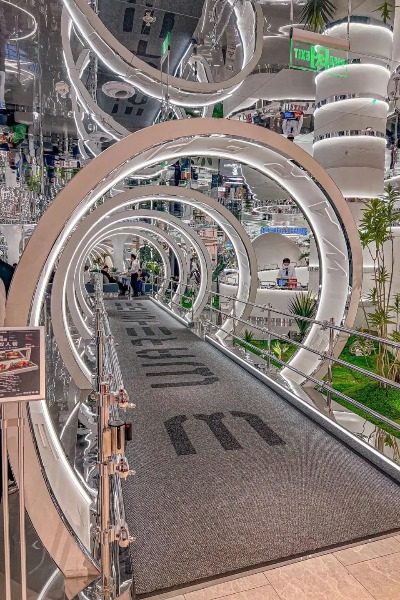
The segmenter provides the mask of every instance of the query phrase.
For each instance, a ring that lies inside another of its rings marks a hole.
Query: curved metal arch
[[[72,322],[76,328],[81,338],[86,339],[90,339],[91,333],[85,321],[85,317],[93,317],[92,313],[86,303],[82,291],[84,284],[83,280],[82,265],[85,259],[84,257],[76,266],[75,275],[72,281],[69,281],[66,288],[67,298],[67,302]],[[166,281],[160,286],[159,295],[161,298],[163,296],[167,287],[167,283],[171,276],[171,271],[168,257],[161,245],[155,238],[142,230],[139,236],[144,239],[158,251],[162,259]],[[179,267],[179,269],[183,269],[183,264],[181,267],[180,255],[176,255]],[[53,323],[56,317],[52,315]],[[52,292],[56,289],[54,284]],[[134,231],[139,227],[131,229]],[[118,230],[113,236],[118,234]]]
[[[211,286],[212,268],[210,256],[201,239],[193,230],[179,219],[167,213],[143,209],[123,212],[121,211],[116,212],[113,216],[109,217],[108,202],[99,207],[88,216],[77,230],[81,233],[79,239],[83,240],[100,224],[103,219],[107,219],[107,225],[119,222],[127,223],[129,221],[134,222],[140,219],[149,219],[162,222],[174,228],[184,237],[188,244],[194,248],[198,256],[200,265],[201,279],[199,290],[191,312],[194,318],[201,313],[206,303]],[[142,223],[141,226],[146,230],[146,223]],[[182,282],[183,286],[187,282]]]
[[[131,211],[128,220],[125,213],[117,213],[108,219],[104,210],[105,204],[94,211],[83,221],[69,241],[61,258],[54,280],[51,301],[51,308],[54,336],[61,356],[69,372],[78,388],[83,390],[90,389],[91,374],[81,357],[69,333],[66,311],[66,290],[73,284],[77,271],[82,269],[82,264],[93,247],[111,231],[125,231],[133,229],[132,224],[139,219],[150,218],[159,220],[173,226],[181,232],[195,249],[198,254],[202,276],[199,292],[193,305],[192,313],[201,312],[207,301],[209,288],[211,281],[211,263],[208,252],[198,236],[176,218],[166,214],[155,211]],[[158,229],[140,221],[137,228],[144,229]],[[88,327],[77,309],[75,315],[84,327]],[[158,235],[166,241],[169,236],[160,230]],[[179,285],[173,300],[176,304],[176,297],[180,297]],[[180,285],[187,283],[181,280]]]
[[[350,327],[354,322],[361,292],[362,270],[362,256],[358,233],[350,211],[341,193],[324,169],[310,156],[294,144],[269,130],[233,120],[215,119],[193,119],[164,123],[132,134],[104,152],[78,173],[59,194],[38,224],[21,259],[9,292],[6,310],[6,325],[38,324],[47,284],[59,252],[76,226],[97,199],[131,172],[155,163],[190,155],[214,156],[232,159],[249,165],[281,184],[299,204],[312,226],[318,242],[322,273],[321,299],[316,317],[322,320],[332,318]],[[38,486],[27,485],[26,491],[28,512],[45,546],[54,558],[53,546],[54,533],[59,531],[54,516],[62,524],[62,519],[55,509],[43,479],[30,429],[27,425],[25,439],[26,454],[33,457],[29,466],[33,480],[40,481],[40,512],[34,512],[33,505],[38,499]],[[77,555],[77,542],[67,537],[56,562],[64,572],[67,558],[76,563],[83,555]],[[325,351],[329,343],[326,333],[311,328],[306,342]],[[291,360],[295,367],[304,359],[304,363],[298,366],[310,374],[318,367],[306,354],[300,352]],[[41,411],[44,432],[50,435],[52,426],[45,403],[37,403]],[[16,444],[9,450],[13,467],[17,464]],[[340,353],[344,340],[335,345],[335,354]],[[6,417],[12,416],[11,407],[6,407]],[[42,514],[46,514],[46,523],[40,522]],[[13,433],[10,428],[8,438],[12,441]],[[57,446],[57,452],[63,451]]]
[[[361,250],[357,231],[349,210],[340,192],[323,168],[302,150],[280,136],[270,131],[237,121],[208,119],[199,119],[182,122],[178,121],[162,124],[133,134],[105,152],[89,165],[77,175],[58,197],[67,196],[66,205],[71,206],[71,193],[83,199],[81,206],[74,213],[50,254],[55,256],[72,228],[94,202],[124,177],[149,165],[189,155],[221,156],[248,164],[278,182],[294,199],[302,209],[316,236],[320,259],[322,285],[317,314],[319,320],[333,317],[338,324],[346,317],[348,325],[355,317],[361,288],[362,270]],[[316,356],[306,350],[299,350],[290,361],[292,365],[306,373],[313,373],[319,366]],[[323,350],[328,346],[327,334],[318,327],[312,327],[307,338],[308,344]],[[43,284],[39,283],[33,306],[34,321],[38,317],[43,295]],[[42,281],[48,277],[53,257],[41,276]],[[292,377],[300,381],[301,377],[291,373]],[[21,260],[18,272],[23,272]],[[352,292],[349,301],[349,284]],[[52,213],[53,204],[47,213]]]
[[[64,0],[64,5],[80,34],[103,63],[114,73],[140,90],[145,94],[162,100],[160,72],[143,61],[133,54],[115,38],[96,14],[84,0]],[[243,64],[241,71],[233,77],[223,82],[212,83],[194,82],[169,75],[169,99],[172,104],[179,106],[198,107],[217,103],[232,95],[248,75],[253,72],[261,57],[263,46],[263,37],[264,17],[261,7],[254,0],[243,4],[245,10],[251,6],[254,13],[254,24],[251,23],[250,15],[240,16],[241,26],[246,27],[249,34],[255,33],[253,56]],[[240,7],[234,9],[239,16]]]
[[[178,288],[173,298],[173,302],[179,302],[183,286],[187,280],[188,276],[188,271],[185,257],[183,252],[174,239],[167,235],[161,229],[149,224],[140,224],[132,223],[123,228],[118,224],[114,230],[116,231],[126,230],[127,232],[139,230],[147,232],[157,237],[166,243],[176,258],[180,275]],[[75,286],[76,279],[74,277],[71,282],[67,287],[67,290],[71,289],[76,294],[76,298],[83,313],[86,317],[91,318],[92,314],[91,310],[87,304],[83,292],[82,285]],[[71,245],[63,254],[59,264],[60,272],[69,273],[75,252],[79,249]],[[90,339],[91,332],[78,309],[73,311],[76,318],[74,323],[83,339]],[[75,273],[82,272],[82,268],[86,257],[86,249],[91,245],[90,240],[74,262],[76,262]],[[54,281],[55,291],[58,291],[59,280],[56,272],[56,276]],[[76,304],[72,301],[70,308]],[[74,299],[73,293],[71,298]]]
[[[142,186],[119,194],[106,202],[109,215],[123,206],[132,205],[139,205],[143,202],[154,200],[183,203],[202,211],[215,221],[231,241],[236,255],[239,273],[239,283],[236,298],[235,313],[238,318],[246,319],[250,316],[252,309],[248,303],[255,302],[257,293],[257,279],[258,275],[257,260],[253,245],[247,233],[244,228],[231,212],[212,198],[195,190],[170,186]],[[223,326],[223,331],[229,331],[233,325],[228,319]],[[237,325],[237,331],[241,330],[240,321]]]
[[[128,218],[127,217],[117,213],[107,221],[107,225],[113,223],[120,221],[125,222],[129,219],[133,222],[141,217],[164,222],[180,232],[189,244],[189,246],[193,246],[199,258],[200,265],[200,269],[202,276],[199,291],[193,306],[192,313],[194,316],[201,312],[207,301],[207,292],[209,292],[211,285],[211,273],[212,269],[209,255],[201,239],[195,234],[191,228],[186,225],[179,219],[167,213],[156,211],[131,211]],[[104,204],[92,212],[90,216],[84,221],[85,226],[90,226],[89,230],[82,227],[78,246],[83,241],[90,231],[94,231],[97,226],[99,228],[100,219],[108,218],[108,212]],[[186,285],[187,281],[182,281],[179,285],[176,293],[173,299],[175,302],[180,292],[180,286]],[[142,224],[142,228],[146,229],[147,224]],[[158,237],[163,237],[160,232]]]

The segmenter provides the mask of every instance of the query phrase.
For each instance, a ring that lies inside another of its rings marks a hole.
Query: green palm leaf
[[[308,0],[302,10],[300,17],[300,21],[306,25],[311,30],[315,32],[322,32],[328,23],[332,20],[336,10],[334,4],[329,0]]]

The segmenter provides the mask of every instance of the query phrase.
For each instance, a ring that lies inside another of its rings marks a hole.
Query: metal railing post
[[[267,332],[268,330],[267,337],[267,352],[268,350],[267,365],[268,369],[270,369],[271,365],[271,310],[272,306],[270,302],[268,305],[267,312]]]
[[[95,305],[94,334],[96,346],[97,369],[95,383],[97,402],[98,460],[99,486],[97,500],[97,529],[95,553],[100,563],[101,575],[97,590],[99,598],[103,600],[116,600],[120,593],[120,585],[119,548],[126,548],[132,540],[125,522],[123,504],[115,509],[115,489],[119,489],[118,479],[124,478],[133,473],[125,456],[125,429],[127,425],[120,417],[120,410],[135,406],[129,402],[128,395],[124,388],[114,343],[102,295],[102,286],[96,280],[95,295]]]
[[[3,535],[4,557],[5,579],[5,600],[11,600],[11,573],[10,550],[9,498],[8,497],[8,460],[7,437],[7,421],[5,418],[5,409],[4,404],[1,404],[1,432],[2,436],[1,441],[1,448],[2,454],[1,458],[2,464],[2,487],[3,521]]]
[[[27,576],[26,553],[26,539],[25,516],[25,495],[24,450],[24,402],[20,401],[18,404],[18,458],[19,484],[19,524],[20,546],[20,559],[21,581],[21,600],[27,600]]]
[[[334,328],[335,324],[333,318],[331,318],[327,325],[329,329],[329,336],[328,357],[327,378],[329,386],[327,390],[327,395],[326,397],[327,401],[327,405],[329,413],[331,413],[332,407],[332,394],[331,390],[333,379],[332,369],[333,365],[334,349]]]
[[[109,438],[109,393],[108,384],[103,382],[100,386],[99,397],[99,457],[100,461],[99,478],[99,503],[101,554],[102,588],[103,597],[108,600],[111,596],[113,589],[113,584],[111,574],[110,551],[110,524],[109,520],[110,510],[110,485],[109,476],[110,446],[106,439]]]

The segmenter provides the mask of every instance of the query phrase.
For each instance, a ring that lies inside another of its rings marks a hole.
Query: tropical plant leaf
[[[289,303],[289,312],[294,315],[297,326],[299,330],[300,337],[303,339],[307,332],[310,326],[309,322],[300,318],[295,317],[303,317],[311,319],[315,316],[317,305],[316,299],[310,290],[306,293],[298,293]]]
[[[336,10],[335,6],[331,0],[307,0],[307,1],[302,10],[300,17],[300,22],[305,24],[306,27],[315,32],[322,32],[328,23],[332,20]]]
[[[254,334],[250,331],[246,329],[244,333],[244,341],[248,343],[252,343],[254,340]]]
[[[393,8],[390,2],[389,2],[384,1],[378,8],[373,11],[375,12],[379,12],[383,22],[386,24],[390,19],[393,12]]]

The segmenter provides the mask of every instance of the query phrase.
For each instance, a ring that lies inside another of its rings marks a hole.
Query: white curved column
[[[114,267],[120,272],[124,272],[125,268],[124,263],[124,246],[126,239],[121,236],[113,236],[112,241],[111,239],[113,250],[113,255],[112,255]]]
[[[385,26],[356,23],[350,23],[350,60],[361,61],[325,70],[316,76],[316,110],[314,114],[314,156],[327,170],[346,197],[374,197],[383,193],[384,170],[388,105],[386,101],[390,72],[388,68],[392,52],[393,33]],[[347,23],[342,23],[326,30],[331,37],[347,38]]]

